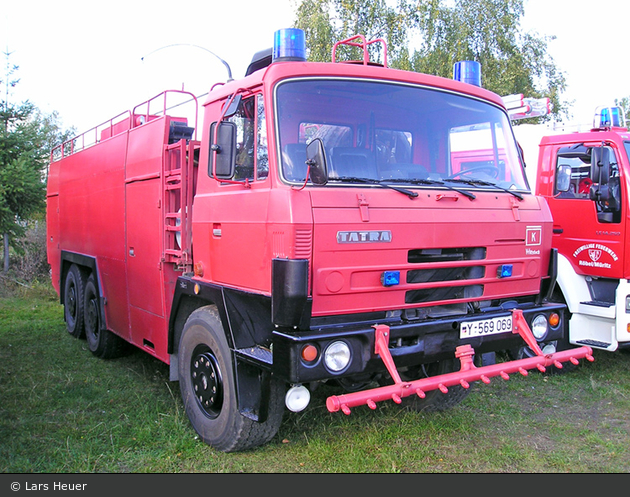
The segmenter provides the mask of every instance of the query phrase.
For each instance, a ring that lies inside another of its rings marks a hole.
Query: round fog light
[[[285,398],[285,404],[287,408],[293,412],[299,412],[306,408],[310,400],[310,391],[305,386],[301,385],[297,385],[290,388],[287,392]]]
[[[324,354],[324,359],[326,367],[333,372],[337,372],[341,371],[347,367],[350,361],[350,350],[347,344],[342,341],[336,341],[328,346]]]
[[[538,340],[542,339],[546,335],[547,331],[547,318],[543,315],[538,315],[532,320],[531,330],[535,338]]]

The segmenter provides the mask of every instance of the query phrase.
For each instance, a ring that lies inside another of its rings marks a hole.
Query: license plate
[[[474,321],[461,322],[460,326],[460,339],[482,336],[490,335],[508,332],[512,332],[512,315],[508,316],[504,316]]]

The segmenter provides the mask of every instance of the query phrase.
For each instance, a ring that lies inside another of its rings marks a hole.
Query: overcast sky
[[[21,79],[9,100],[18,101],[29,100],[46,112],[57,111],[65,126],[74,126],[80,133],[167,89],[184,89],[197,95],[207,92],[214,83],[227,80],[225,65],[206,51],[212,51],[228,63],[235,79],[242,77],[254,53],[272,46],[274,31],[291,26],[295,18],[295,0],[189,0],[178,2],[171,0],[112,0],[95,2],[91,0],[5,0],[0,8],[0,51],[10,53],[9,62],[20,67],[14,77]],[[615,98],[630,97],[630,68],[625,49],[629,38],[630,0],[602,0],[595,2],[580,0],[525,0],[525,16],[522,27],[539,35],[555,35],[557,39],[548,43],[549,50],[558,68],[567,76],[568,88],[564,98],[576,101],[572,110],[575,121],[591,123],[596,105],[612,105]],[[7,57],[1,56],[1,78],[5,79]]]

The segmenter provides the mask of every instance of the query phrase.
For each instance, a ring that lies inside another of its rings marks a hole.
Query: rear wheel
[[[85,334],[83,297],[86,280],[85,274],[76,264],[72,264],[67,273],[64,285],[64,316],[68,333],[75,338],[83,338]]]
[[[84,310],[85,332],[87,344],[90,351],[97,357],[104,359],[109,359],[118,357],[124,354],[127,348],[127,343],[121,338],[110,331],[102,328],[99,309],[99,295],[94,276],[90,275],[85,286],[85,290],[83,304]]]
[[[219,450],[226,452],[234,452],[249,449],[266,443],[274,437],[282,423],[284,385],[277,380],[271,379],[268,419],[261,423],[241,415],[238,409],[234,373],[230,351],[216,306],[206,306],[194,311],[187,320],[180,340],[178,356],[180,390],[187,415],[193,427],[204,442]]]

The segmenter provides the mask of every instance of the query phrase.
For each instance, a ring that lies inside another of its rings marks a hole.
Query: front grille
[[[464,299],[478,298],[483,296],[483,285],[471,285],[469,286],[462,286],[440,287],[427,288],[407,291],[405,295],[405,303],[409,304],[431,302]]]
[[[456,267],[414,270],[408,271],[407,276],[407,283],[417,283],[438,282],[464,280],[484,278],[485,274],[485,266],[471,266],[469,267]]]
[[[409,270],[406,276],[406,283],[411,284],[444,283],[458,281],[483,279],[485,275],[485,265],[466,265],[466,261],[478,261],[486,258],[486,247],[464,247],[457,248],[416,249],[408,251],[408,263],[422,265],[421,268]],[[405,293],[405,303],[410,304],[478,298],[483,297],[484,285],[461,285],[412,289]]]
[[[486,258],[486,247],[465,247],[463,248],[416,249],[408,251],[408,262],[413,264],[416,263],[433,263],[454,261],[475,260],[482,260]]]

